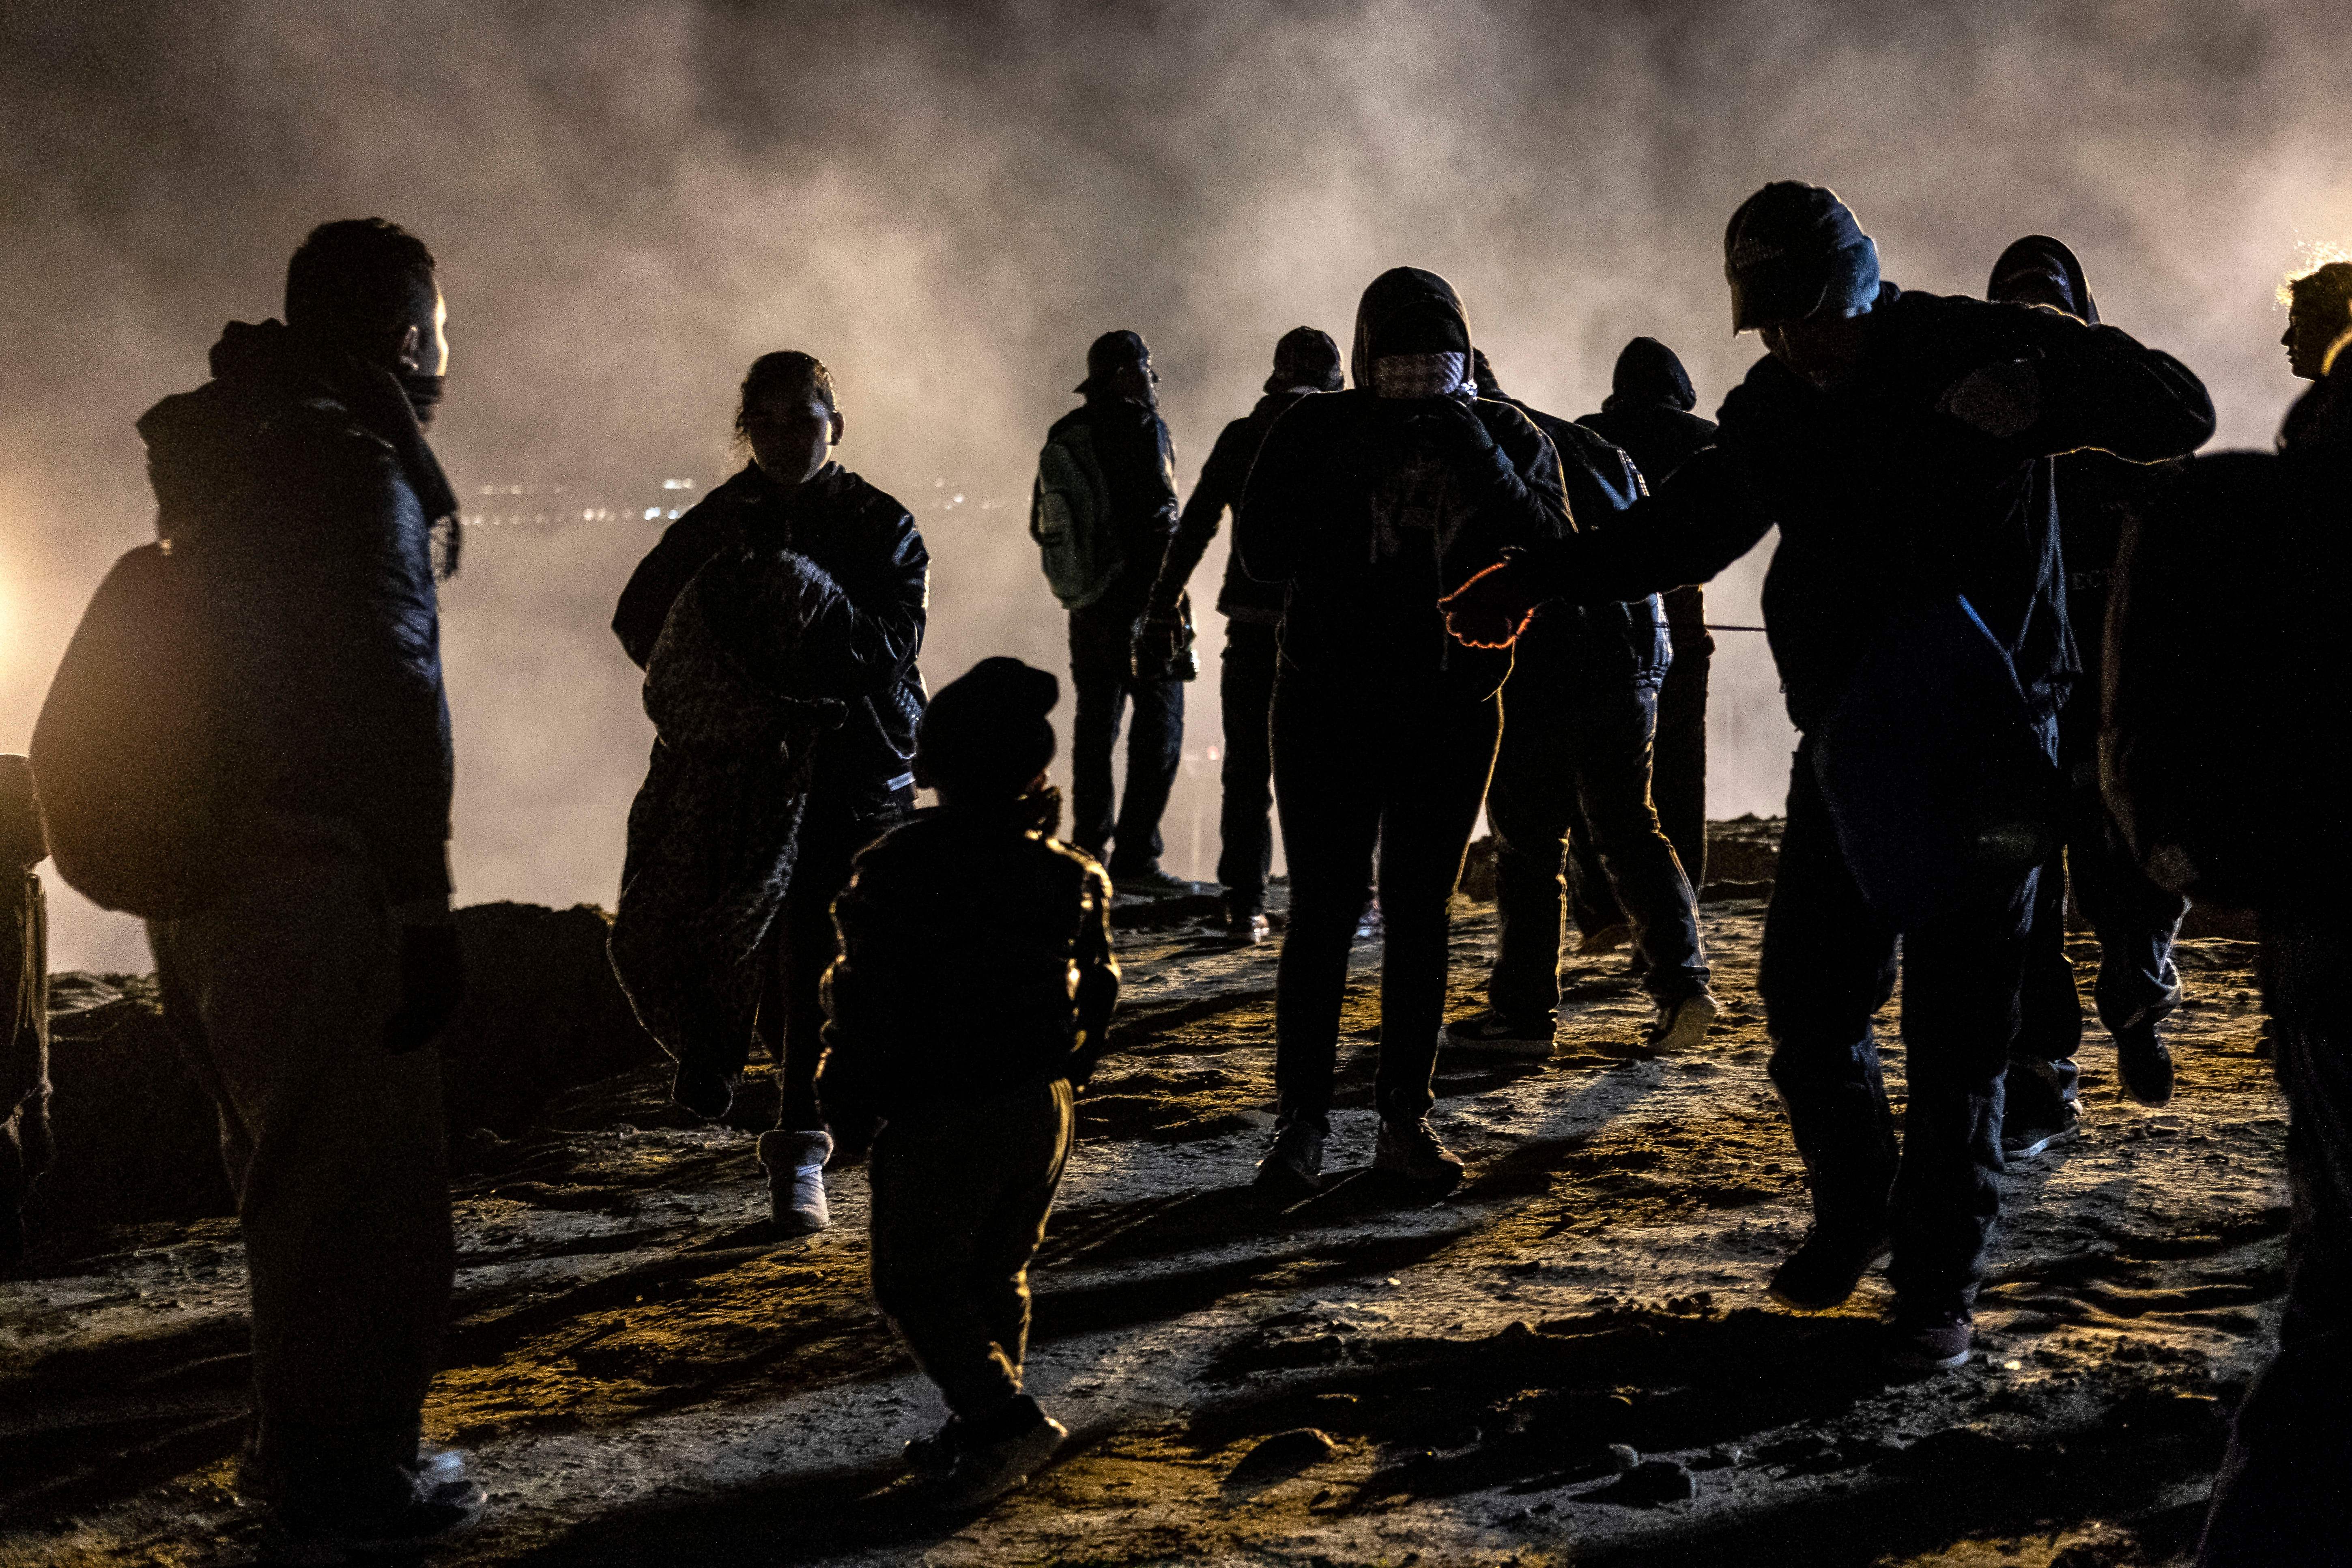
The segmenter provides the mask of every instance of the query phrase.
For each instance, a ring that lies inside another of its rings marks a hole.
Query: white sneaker
[[[1718,1012],[1718,1005],[1710,993],[1704,991],[1662,1009],[1645,1038],[1645,1047],[1654,1056],[1669,1056],[1695,1049],[1703,1042]]]
[[[824,1167],[833,1152],[834,1142],[828,1132],[775,1130],[762,1134],[758,1142],[758,1155],[769,1177],[773,1217],[780,1231],[786,1236],[811,1234],[829,1227],[831,1222],[824,1179]]]

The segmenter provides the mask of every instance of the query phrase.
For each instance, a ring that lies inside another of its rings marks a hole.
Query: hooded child
[[[1049,1459],[1068,1434],[1021,1389],[1031,1301],[1026,1279],[1073,1138],[1073,1103],[1103,1051],[1120,979],[1108,929],[1111,885],[1089,856],[1053,839],[1060,802],[1044,778],[1055,744],[1048,716],[1059,699],[1056,678],[1009,658],[989,658],[938,694],[922,723],[916,766],[940,800],[864,850],[835,910],[841,950],[826,978],[826,1047],[816,1085],[826,1120],[845,1158],[871,1150],[871,1272],[876,1302],[948,1404],[951,1416],[937,1434],[908,1444],[908,1465],[932,1480],[943,1507],[971,1508],[1019,1484]]]
[[[2045,457],[2088,447],[2151,463],[2192,451],[2214,428],[2210,399],[2186,367],[2116,330],[2063,313],[1905,290],[1881,279],[1876,246],[1832,191],[1776,181],[1740,205],[1725,235],[1734,331],[1759,330],[1768,351],[1721,407],[1717,445],[1693,456],[1618,528],[1549,542],[1480,575],[1448,602],[1449,623],[1469,643],[1507,645],[1535,604],[1555,596],[1602,601],[1710,578],[1780,527],[1762,605],[1791,719],[1801,731],[1759,981],[1775,1047],[1770,1069],[1811,1179],[1815,1225],[1771,1279],[1774,1299],[1800,1310],[1833,1309],[1891,1248],[1890,1359],[1907,1368],[1958,1367],[1969,1354],[1973,1304],[2000,1200],[2001,1103],[2039,869],[2054,833],[2055,721],[2074,672],[2056,534],[2034,484]],[[1894,993],[1900,954],[1910,1098],[1900,1141],[1881,1076],[1872,1017]]]
[[[1505,549],[1560,539],[1570,528],[1559,462],[1551,442],[1518,408],[1476,398],[1468,319],[1452,285],[1432,271],[1399,267],[1372,280],[1360,304],[1351,358],[1354,388],[1303,399],[1274,422],[1245,486],[1234,531],[1245,573],[1286,591],[1271,721],[1276,799],[1291,879],[1290,914],[1276,977],[1276,1133],[1256,1180],[1273,1202],[1295,1201],[1319,1190],[1349,952],[1372,887],[1375,848],[1384,933],[1375,1167],[1417,1184],[1451,1184],[1463,1169],[1427,1123],[1446,994],[1448,907],[1495,762],[1509,652],[1467,647],[1448,638],[1436,599]]]

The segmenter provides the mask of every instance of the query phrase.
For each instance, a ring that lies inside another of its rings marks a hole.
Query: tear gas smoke
[[[420,232],[442,258],[456,358],[436,444],[478,516],[569,520],[477,524],[444,614],[459,761],[456,860],[461,899],[610,900],[650,731],[605,618],[658,520],[727,472],[732,390],[757,353],[806,347],[836,370],[850,430],[843,458],[917,509],[937,559],[929,668],[937,683],[993,651],[1062,668],[1062,629],[1024,530],[1034,452],[1100,330],[1132,326],[1153,344],[1186,488],[1221,423],[1248,409],[1279,333],[1304,320],[1348,339],[1357,291],[1391,263],[1434,267],[1459,286],[1505,385],[1564,416],[1597,406],[1618,346],[1646,331],[1683,353],[1709,409],[1759,351],[1731,337],[1718,249],[1725,217],[1762,180],[1794,175],[1834,185],[1878,237],[1889,276],[1911,287],[1973,292],[2007,240],[2040,229],[2079,249],[2108,319],[2181,355],[2213,383],[2227,443],[2265,443],[2290,394],[2273,292],[2297,244],[2352,238],[2352,160],[2339,133],[2346,37],[2320,7],[2158,0],[1916,7],[1726,0],[1666,7],[1373,0],[1298,5],[491,5],[419,0],[410,5],[13,5],[0,20],[1,279],[0,411],[0,745],[20,749],[69,626],[107,562],[151,529],[132,418],[158,395],[195,384],[222,321],[275,313],[285,257],[317,220],[382,213]],[[1789,739],[1761,637],[1726,636],[1715,679],[1716,812],[1778,809]],[[1214,661],[1192,695],[1187,768],[1168,821],[1171,866],[1204,877],[1215,857]],[[58,897],[59,964],[143,967],[138,930]],[[1715,619],[1753,621],[1760,560],[1742,564],[1710,598]],[[1195,583],[1212,598],[1222,542]]]

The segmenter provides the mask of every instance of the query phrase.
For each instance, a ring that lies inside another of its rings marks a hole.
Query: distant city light
[[[667,490],[690,489],[694,488],[694,481],[689,479],[666,479],[661,481],[661,488]]]
[[[658,507],[650,507],[646,509],[643,515],[645,520],[654,520],[659,518],[662,513],[662,509]]]

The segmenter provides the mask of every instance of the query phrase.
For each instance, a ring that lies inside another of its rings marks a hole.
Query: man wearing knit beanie
[[[1541,542],[1475,579],[1446,601],[1454,634],[1475,646],[1508,643],[1540,601],[1608,602],[1712,577],[1780,527],[1762,603],[1791,719],[1801,732],[1759,981],[1775,1047],[1770,1068],[1810,1177],[1816,1223],[1771,1280],[1775,1300],[1801,1310],[1832,1309],[1891,1250],[1891,1357],[1906,1367],[1957,1367],[1969,1353],[1973,1302],[2000,1199],[2003,1074],[2017,1013],[2037,870],[2053,832],[2055,721],[2074,664],[2055,531],[2031,483],[2042,458],[2086,447],[2147,463],[2189,452],[2213,432],[2210,400],[2186,367],[2117,331],[2058,312],[1904,290],[1879,279],[1877,247],[1832,191],[1776,181],[1741,205],[1725,235],[1734,330],[1758,330],[1767,351],[1721,407],[1717,445],[1692,457],[1616,528]],[[1900,1143],[1881,1075],[1872,1018],[1894,992],[1900,956],[1909,1099]]]

